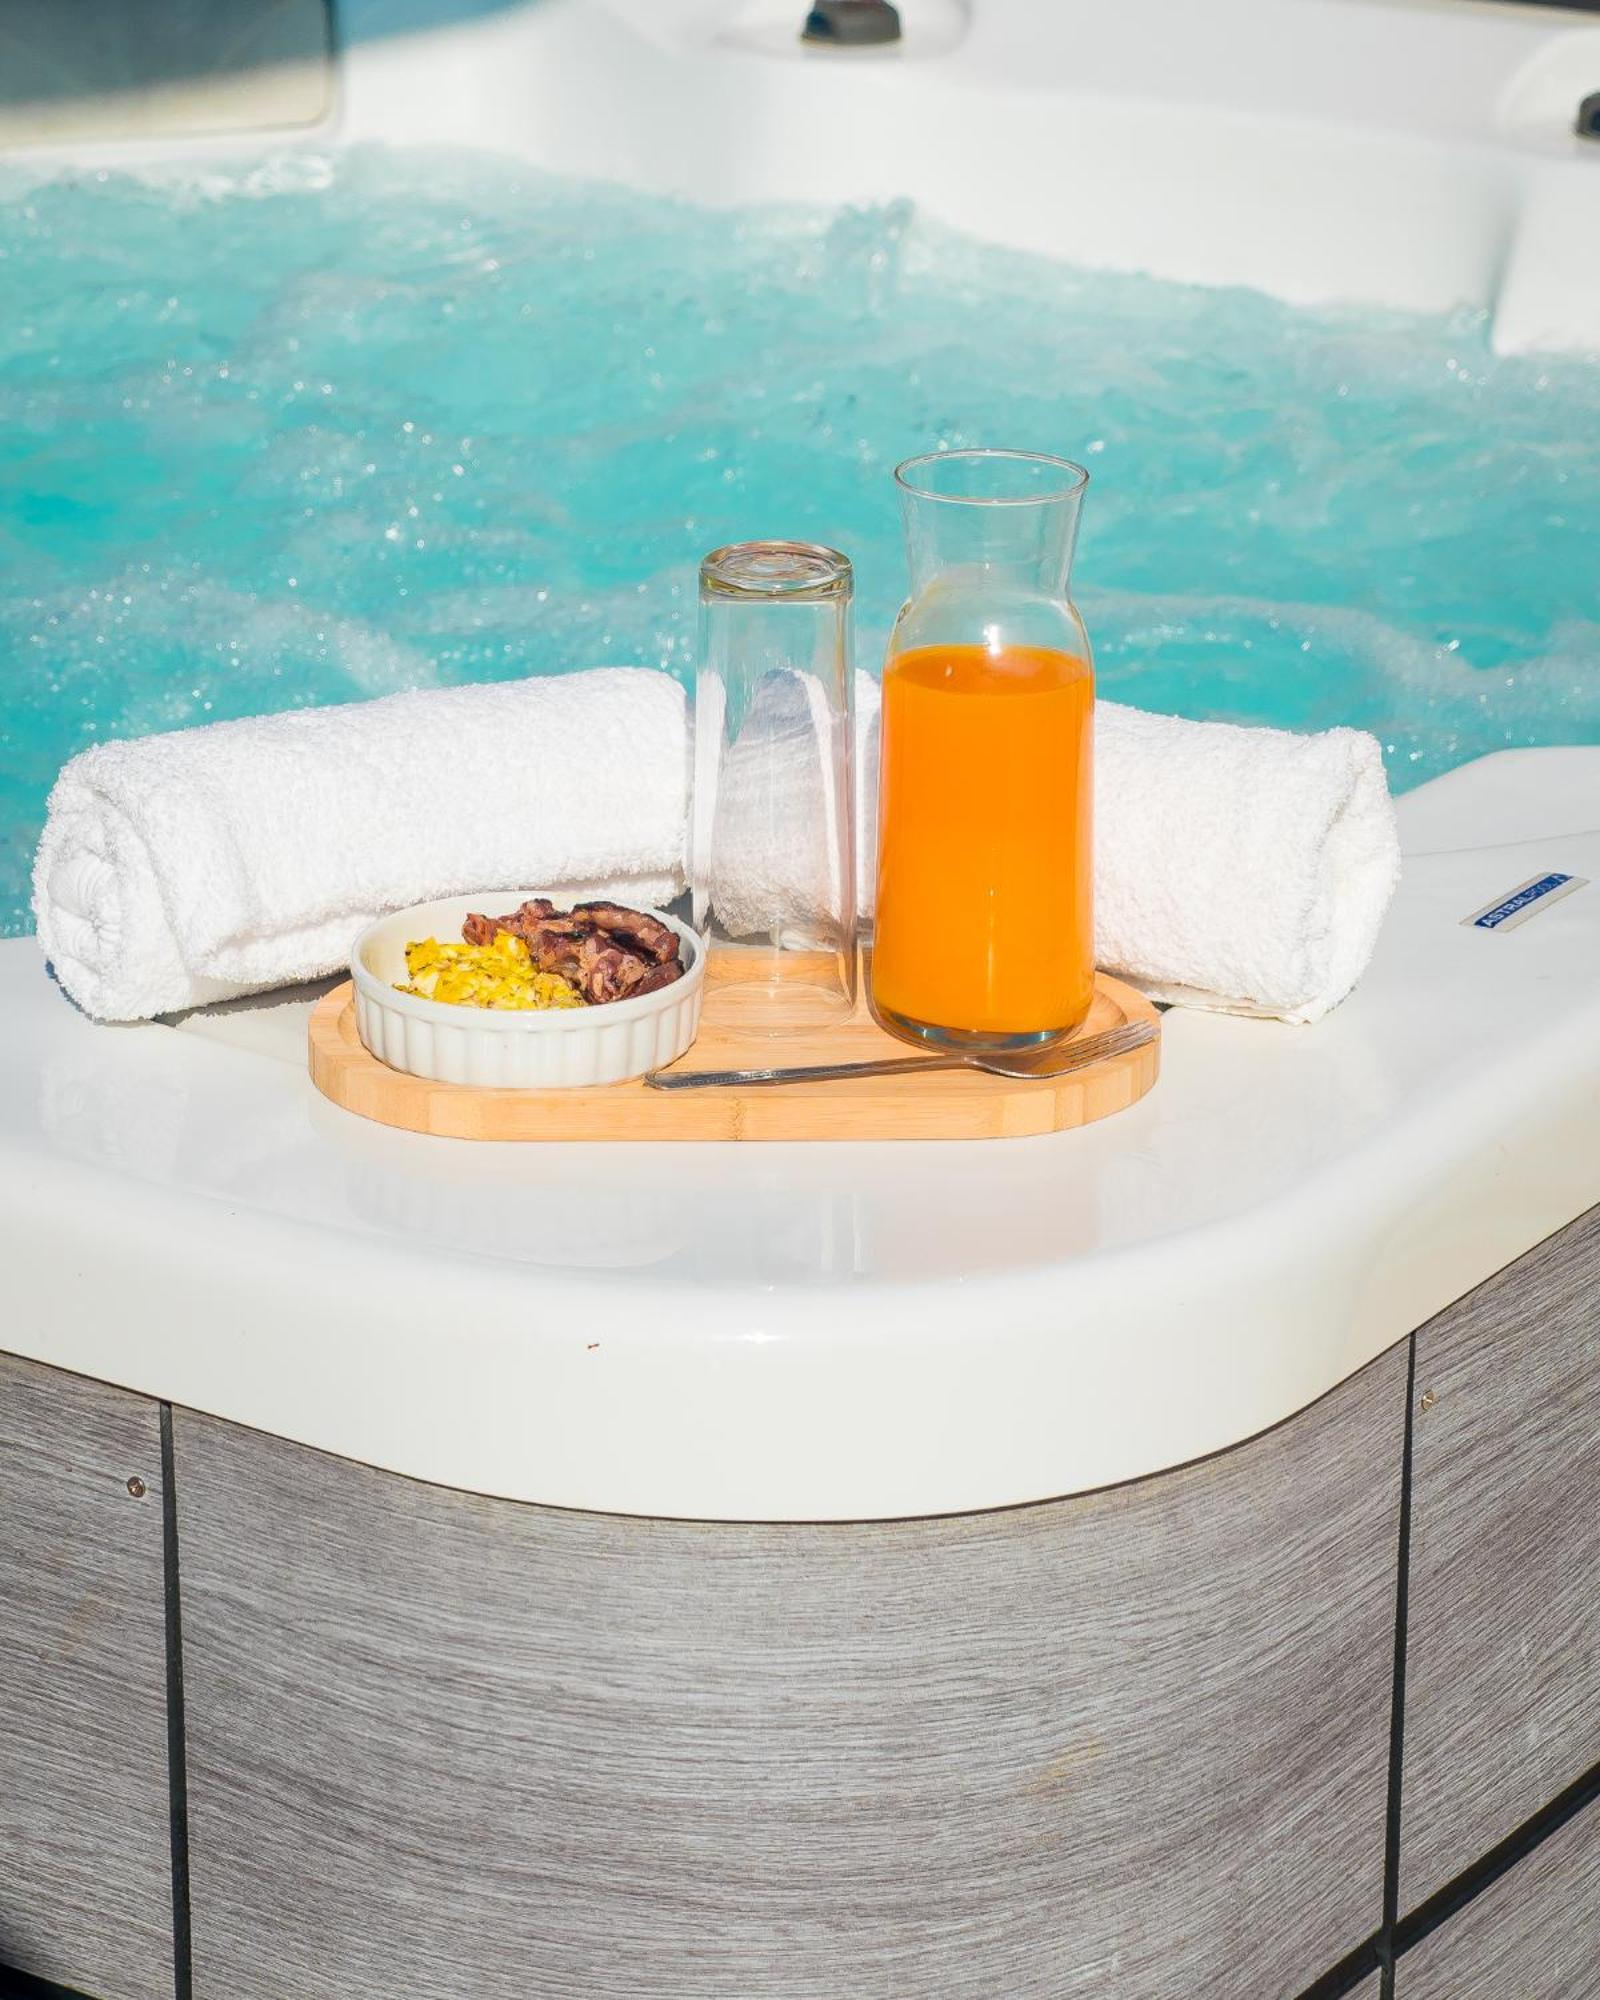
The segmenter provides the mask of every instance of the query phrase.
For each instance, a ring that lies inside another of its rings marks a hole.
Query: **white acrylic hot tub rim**
[[[656,992],[592,1007],[527,1011],[465,1008],[398,991],[393,981],[405,976],[405,945],[425,937],[456,939],[469,912],[512,909],[549,892],[525,889],[481,892],[414,905],[376,920],[357,938],[350,961],[360,1039],[369,1051],[391,1067],[429,1080],[482,1088],[550,1089],[582,1088],[623,1082],[675,1061],[689,1049],[698,1027],[707,966],[700,940],[689,926],[664,911],[647,911],[677,934],[686,970],[680,979]]]
[[[9,1289],[0,1348],[407,1476],[515,1500],[600,1511],[712,1520],[853,1520],[963,1512],[1061,1496],[1152,1474],[1230,1445],[1290,1416],[1600,1198],[1600,747],[1507,752],[1454,771],[1400,800],[1406,872],[1373,969],[1351,1000],[1312,1029],[1175,1011],[1166,1017],[1160,1085],[1119,1117],[1053,1139],[857,1146],[469,1146],[383,1129],[324,1103],[302,1065],[165,1027],[101,1028],[78,1015],[45,980],[31,939],[0,944],[10,1066],[0,1072],[0,1243]],[[1591,880],[1516,930],[1474,932],[1461,919],[1548,868]]]

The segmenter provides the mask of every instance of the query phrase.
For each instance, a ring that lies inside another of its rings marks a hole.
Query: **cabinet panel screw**
[[[1419,1411],[1426,1412],[1434,1406],[1436,1399],[1435,1392],[1428,1390],[1423,1392],[1419,1402]]]
[[[145,1497],[147,1489],[144,1481],[137,1476],[131,1476],[126,1482],[127,1490],[131,1497],[138,1499]]]

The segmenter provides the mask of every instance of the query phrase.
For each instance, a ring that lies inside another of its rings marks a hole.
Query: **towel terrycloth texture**
[[[65,989],[89,1013],[106,1020],[134,1020],[324,974],[345,963],[355,935],[379,913],[417,901],[488,888],[601,885],[640,903],[667,900],[681,884],[686,779],[686,724],[683,691],[664,673],[602,668],[555,678],[405,693],[348,706],[299,711],[93,747],[70,761],[55,784],[34,870],[38,938]]]
[[[604,669],[541,680],[423,692],[95,747],[67,765],[54,791],[34,875],[40,941],[66,989],[92,1015],[132,1020],[320,975],[343,965],[357,931],[382,911],[443,895],[498,888],[602,885],[637,903],[663,903],[681,888],[690,771],[684,698],[675,682],[654,670]],[[1364,971],[1399,873],[1397,830],[1376,740],[1343,728],[1312,736],[1181,720],[1101,702],[1096,711],[1096,933],[1098,962],[1162,999],[1310,1022],[1334,1007]],[[822,768],[809,699],[772,702],[773,756],[747,745],[720,810],[725,812],[755,771],[748,818],[764,835],[749,854],[748,828],[719,827],[718,846],[749,879],[755,915],[801,934],[838,900],[794,836],[793,816],[817,810]],[[860,675],[856,690],[859,908],[871,912],[879,709],[876,682]],[[768,908],[779,888],[796,903],[787,915]],[[728,879],[720,893],[737,908],[741,883]]]
[[[1377,739],[1343,727],[1312,735],[1189,721],[1102,702],[1095,711],[1096,956],[1106,970],[1123,974],[1157,999],[1312,1022],[1348,995],[1368,964],[1400,873],[1399,835]]]

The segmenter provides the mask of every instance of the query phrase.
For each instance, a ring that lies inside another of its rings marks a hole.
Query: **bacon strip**
[[[660,989],[683,975],[679,938],[671,928],[645,913],[602,900],[578,905],[569,913],[558,913],[549,899],[529,899],[515,911],[499,918],[471,912],[463,922],[463,937],[469,944],[484,945],[503,932],[522,937],[538,970],[563,976],[589,1004],[599,1004]]]

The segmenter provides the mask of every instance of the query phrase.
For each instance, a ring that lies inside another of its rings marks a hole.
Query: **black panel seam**
[[[164,1401],[160,1407],[165,1647],[174,2000],[192,2000],[192,1960],[186,1747],[181,1601],[175,1460],[172,1406]]]
[[[1317,1979],[1298,1996],[1296,2000],[1340,2000],[1358,1987],[1380,1966],[1380,1933],[1374,1933]]]
[[[1380,2000],[1394,2000],[1395,1933],[1398,1920],[1403,1784],[1406,1677],[1413,1492],[1413,1463],[1417,1344],[1415,1333],[1409,1339],[1402,1457],[1395,1606],[1388,1790],[1385,1831],[1383,1910],[1376,1948],[1380,1970]]]
[[[1527,1819],[1480,1858],[1423,1901],[1396,1926],[1394,1948],[1397,1955],[1410,1950],[1487,1889],[1495,1884],[1542,1844],[1600,1798],[1600,1763],[1595,1764],[1542,1808]]]
[[[0,2000],[93,2000],[93,1997],[34,1975],[22,1972],[0,1960]]]

